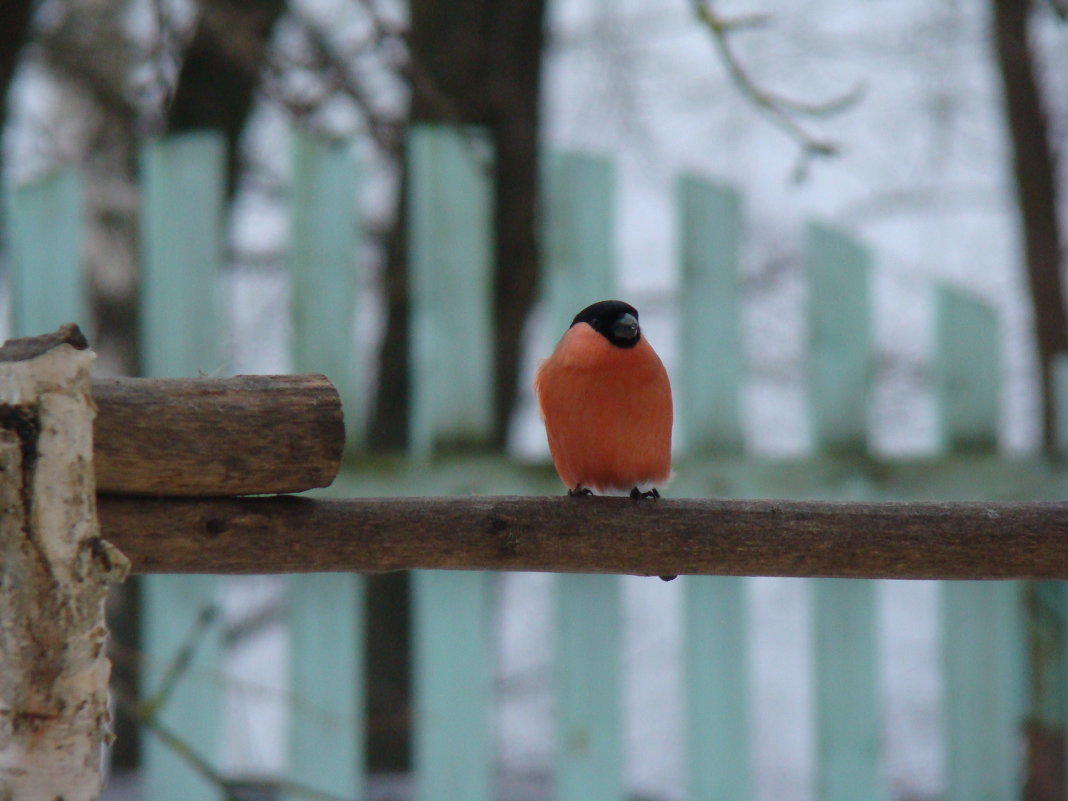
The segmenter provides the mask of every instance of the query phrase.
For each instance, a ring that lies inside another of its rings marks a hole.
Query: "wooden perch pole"
[[[335,571],[386,571],[419,568],[616,573],[647,575],[692,574],[828,577],[981,579],[1040,578],[1068,579],[1068,502],[1030,503],[874,503],[680,500],[636,501],[627,498],[507,497],[393,498],[326,500],[292,497],[199,500],[100,497],[101,530],[129,556],[136,572],[255,573]]]
[[[97,487],[101,492],[177,496],[219,496],[292,492],[330,485],[338,472],[344,444],[344,427],[339,393],[324,375],[299,375],[164,379],[118,378],[92,381],[92,395],[97,407],[94,457]]]
[[[122,579],[129,563],[98,535],[92,467],[92,404],[89,391],[89,369],[93,356],[76,326],[66,326],[54,335],[8,342],[0,352],[0,664],[0,799],[86,801],[97,798],[101,790],[101,762],[109,718],[107,696],[110,665],[105,655],[106,635],[104,604],[108,583]]]

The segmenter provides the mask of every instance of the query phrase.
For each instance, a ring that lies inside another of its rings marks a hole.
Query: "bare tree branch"
[[[863,86],[859,84],[846,93],[822,102],[800,101],[766,89],[753,78],[732,47],[731,37],[735,33],[764,26],[769,21],[767,15],[750,15],[730,18],[722,16],[708,0],[692,0],[693,10],[698,20],[708,28],[717,51],[735,85],[745,99],[797,142],[801,150],[799,162],[794,173],[795,180],[804,179],[809,164],[815,158],[836,156],[840,150],[838,144],[813,133],[800,121],[801,117],[824,117],[844,112],[859,102],[864,92]]]

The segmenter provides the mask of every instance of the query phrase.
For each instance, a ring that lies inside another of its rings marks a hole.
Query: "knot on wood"
[[[128,558],[115,546],[101,537],[95,537],[89,541],[92,556],[102,573],[103,580],[107,583],[120,583],[124,581],[130,570],[131,564]]]
[[[519,537],[514,528],[514,521],[499,515],[494,515],[490,518],[489,525],[490,531],[497,536],[500,555],[505,558],[518,556]]]
[[[229,527],[227,522],[220,518],[209,518],[204,523],[204,530],[206,534],[212,537],[218,537],[227,531]]]

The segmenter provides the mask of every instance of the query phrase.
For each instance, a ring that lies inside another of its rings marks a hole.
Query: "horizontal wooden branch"
[[[216,496],[294,492],[330,485],[338,471],[344,443],[344,427],[339,393],[324,375],[269,376],[255,375],[220,378],[180,378],[170,379],[114,378],[92,381],[92,395],[98,411],[94,427],[94,458],[97,488],[103,492],[177,496]]]
[[[648,575],[699,574],[774,576],[955,579],[1068,578],[1068,502],[988,503],[883,503],[682,500],[636,501],[624,498],[511,497],[387,498],[333,500],[292,497],[199,500],[100,496],[99,511],[103,535],[124,551],[140,573],[279,573],[333,571],[375,572],[422,568],[609,573]]]

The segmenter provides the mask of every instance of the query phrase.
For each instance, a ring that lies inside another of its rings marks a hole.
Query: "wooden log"
[[[344,427],[339,395],[325,375],[299,375],[156,379],[134,378],[99,379],[92,382],[93,399],[97,407],[94,454],[97,487],[100,492],[176,496],[217,496],[295,492],[329,485],[337,474],[344,444]]]
[[[788,501],[665,500],[637,502],[627,498],[566,498],[487,496],[428,498],[318,499],[291,497],[200,500],[99,497],[103,534],[130,556],[135,572],[270,573],[333,571],[388,571],[421,568],[609,573],[648,575],[692,574],[824,577],[946,579],[1068,578],[1068,502],[872,503]]]

